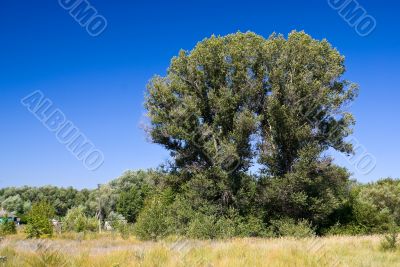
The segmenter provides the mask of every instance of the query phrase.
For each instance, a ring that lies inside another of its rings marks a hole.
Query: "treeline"
[[[318,234],[346,234],[350,235],[384,233],[400,225],[400,180],[387,178],[376,182],[363,185],[349,180],[337,203],[333,202],[321,203],[320,210],[331,210],[326,213],[316,212],[308,216],[292,217],[292,210],[285,214],[277,214],[277,202],[264,199],[269,190],[265,190],[265,181],[249,176],[254,188],[241,198],[242,205],[236,208],[231,207],[223,214],[217,214],[218,207],[206,203],[200,198],[176,192],[168,185],[175,175],[160,171],[148,170],[150,171],[128,171],[120,177],[94,190],[77,190],[72,188],[40,187],[4,188],[0,190],[0,201],[3,209],[16,213],[25,219],[31,210],[32,203],[45,202],[51,205],[54,210],[53,218],[63,222],[61,231],[74,231],[79,232],[99,230],[99,220],[103,231],[105,222],[109,222],[114,231],[119,231],[125,235],[134,234],[144,239],[154,239],[172,235],[179,235],[194,238],[224,238],[236,236],[257,236],[268,237],[289,235],[300,237]],[[294,206],[287,206],[288,210]],[[280,190],[281,195],[286,193]]]
[[[146,190],[143,186],[147,186],[149,180],[155,175],[156,171],[143,171],[133,172],[129,171],[119,178],[112,181],[105,185],[101,185],[96,189],[86,189],[78,190],[72,187],[65,188],[52,186],[34,187],[25,186],[23,187],[10,187],[0,189],[0,199],[1,207],[6,211],[15,213],[22,218],[26,218],[26,216],[31,209],[33,203],[44,202],[50,203],[54,210],[56,217],[61,218],[66,216],[68,211],[75,207],[83,207],[85,213],[89,216],[96,216],[97,213],[101,216],[107,215],[112,211],[122,210],[124,203],[132,199],[131,192],[136,198],[135,191],[142,195]],[[133,221],[130,218],[135,215],[124,213],[129,221]],[[143,199],[139,203],[143,203]],[[144,194],[141,198],[145,197]]]
[[[0,199],[2,208],[9,212],[13,212],[25,219],[24,215],[28,213],[32,207],[32,203],[43,201],[47,201],[53,205],[56,211],[56,216],[65,216],[66,212],[74,206],[85,205],[89,198],[91,191],[86,189],[82,190],[77,190],[71,187],[65,188],[59,188],[54,186],[36,187],[30,187],[27,186],[18,188],[12,187],[0,189]]]

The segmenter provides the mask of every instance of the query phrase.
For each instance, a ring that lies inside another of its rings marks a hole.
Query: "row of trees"
[[[225,237],[242,235],[246,236],[303,235],[331,233],[368,233],[384,231],[392,225],[400,224],[396,202],[399,197],[397,180],[384,180],[376,184],[361,186],[350,180],[349,171],[334,164],[326,152],[334,150],[344,153],[353,153],[352,145],[345,140],[352,132],[354,118],[346,108],[357,97],[358,89],[356,85],[342,78],[345,71],[344,57],[325,40],[319,42],[303,32],[292,32],[287,38],[273,34],[267,39],[255,33],[239,33],[219,37],[213,36],[198,43],[192,51],[182,51],[173,59],[165,77],[156,76],[149,82],[145,102],[150,122],[148,132],[153,142],[162,145],[171,152],[171,161],[160,171],[129,172],[115,180],[94,190],[83,190],[46,188],[3,189],[0,194],[5,209],[17,207],[18,212],[25,213],[31,203],[46,196],[55,207],[55,215],[70,217],[78,213],[81,222],[86,221],[89,226],[89,218],[96,218],[103,223],[109,218],[125,218],[128,223],[134,223],[136,235],[146,239],[157,238],[172,234],[201,238]],[[30,195],[36,190],[49,192]]]
[[[277,203],[270,202],[267,206],[263,197],[266,193],[259,189],[265,184],[262,180],[254,181],[254,187],[242,201],[252,203],[251,213],[241,214],[239,210],[231,207],[223,214],[219,214],[212,204],[207,205],[203,203],[199,206],[199,200],[193,203],[180,193],[176,193],[168,185],[170,181],[176,179],[176,175],[160,171],[148,170],[150,171],[130,171],[125,173],[120,177],[94,190],[75,190],[79,194],[83,193],[90,196],[82,203],[80,197],[73,200],[69,209],[62,215],[52,201],[67,190],[63,188],[52,188],[53,195],[46,195],[49,187],[31,188],[25,187],[24,190],[31,190],[42,193],[39,201],[34,195],[25,195],[23,201],[33,203],[33,207],[24,213],[19,213],[28,225],[27,229],[29,237],[44,237],[53,234],[53,227],[50,220],[56,218],[62,222],[62,231],[89,232],[99,231],[99,214],[103,214],[100,220],[103,227],[105,221],[109,221],[114,230],[118,230],[125,236],[130,233],[145,239],[154,239],[171,235],[183,235],[195,238],[215,238],[237,236],[279,236],[283,235],[300,236],[307,236],[315,234],[361,234],[382,233],[400,225],[400,180],[394,179],[384,179],[377,182],[366,184],[360,184],[349,180],[339,203],[326,203],[322,205],[331,205],[332,212],[328,214],[323,223],[316,224],[313,219],[316,213],[311,216],[301,218],[273,213]],[[0,191],[0,199],[4,209],[8,203],[4,193],[21,190],[14,188],[5,188]],[[5,234],[15,232],[9,225],[0,226],[0,232]],[[7,209],[11,212],[19,212],[19,210]]]
[[[57,216],[65,216],[67,210],[77,205],[84,205],[88,200],[91,191],[85,189],[80,191],[71,187],[67,188],[60,188],[52,186],[47,186],[38,188],[25,186],[26,187],[15,188],[13,187],[0,189],[0,200],[2,204],[2,208],[8,211],[12,211],[20,215],[25,214],[30,211],[33,203],[43,201],[48,201],[54,206]]]
[[[92,217],[100,217],[104,219],[112,212],[122,213],[129,222],[133,222],[138,213],[142,207],[145,199],[150,190],[150,185],[163,174],[160,172],[150,170],[148,171],[128,171],[118,178],[105,185],[101,185],[96,189],[92,190],[86,189],[78,190],[71,187],[63,188],[53,186],[35,187],[10,187],[0,189],[0,198],[1,208],[9,212],[15,213],[21,217],[26,224],[27,219],[26,216],[31,210],[34,203],[45,202],[50,203],[54,210],[54,217],[59,218],[65,217],[71,209],[79,207],[83,209],[84,213]]]

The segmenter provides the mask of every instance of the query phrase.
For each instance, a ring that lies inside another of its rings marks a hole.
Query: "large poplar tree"
[[[238,33],[220,37],[213,36],[200,42],[190,51],[181,51],[172,60],[165,77],[155,76],[148,85],[146,105],[151,123],[150,132],[153,142],[161,144],[171,152],[174,168],[178,174],[176,184],[204,196],[210,200],[228,204],[237,203],[249,187],[248,171],[258,162],[263,178],[260,183],[264,188],[260,197],[270,206],[273,194],[267,193],[278,178],[280,185],[287,185],[291,180],[304,181],[299,185],[286,188],[288,192],[300,193],[305,202],[298,206],[307,205],[307,198],[312,197],[317,204],[322,194],[329,192],[329,207],[323,213],[325,217],[339,201],[336,197],[348,178],[346,170],[331,167],[331,161],[321,156],[330,148],[345,153],[352,153],[351,144],[346,143],[345,138],[350,134],[354,119],[345,107],[355,99],[357,86],[341,78],[345,71],[343,56],[325,40],[319,42],[303,32],[293,31],[286,40],[283,36],[273,34],[267,39],[253,33]],[[310,189],[310,181],[321,181],[321,193],[312,193],[319,188]],[[295,217],[310,217],[314,210],[300,210]],[[275,207],[284,215],[293,212],[286,207]],[[331,181],[331,175],[339,177],[335,183]]]

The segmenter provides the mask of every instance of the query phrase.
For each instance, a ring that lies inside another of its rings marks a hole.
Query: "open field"
[[[209,241],[171,240],[156,242],[142,242],[132,238],[125,240],[113,235],[91,236],[74,235],[70,234],[49,240],[27,240],[21,235],[5,238],[0,245],[0,255],[8,258],[1,266],[150,266],[289,266],[358,266],[362,267],[389,266],[400,266],[400,251],[383,252],[380,248],[381,236],[312,238],[298,240],[286,238],[278,239],[261,239],[249,238],[220,241]]]

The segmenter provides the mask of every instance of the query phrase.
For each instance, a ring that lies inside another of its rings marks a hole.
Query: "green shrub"
[[[122,225],[126,224],[127,222],[124,216],[121,214],[115,212],[111,212],[107,217],[107,221],[109,221],[112,228],[116,230]]]
[[[238,235],[244,237],[268,237],[273,235],[267,230],[267,229],[262,219],[258,218],[254,216],[250,215],[250,216],[245,217],[238,226]]]
[[[113,227],[113,231],[118,232],[121,236],[123,239],[127,239],[132,231],[131,226],[132,225],[128,223],[124,216],[118,213],[112,212],[111,212],[107,218],[107,219],[111,224],[112,229]]]
[[[51,237],[53,234],[53,226],[50,220],[54,217],[55,211],[53,206],[46,202],[42,201],[43,202],[34,203],[31,210],[28,215],[28,223],[25,230],[27,234],[28,238],[40,238]]]
[[[86,226],[85,226],[87,231],[90,232],[94,232],[98,231],[99,227],[99,220],[97,218],[93,217],[88,217],[86,221]]]
[[[135,187],[132,187],[129,191],[125,191],[121,192],[118,198],[116,206],[116,211],[121,214],[125,217],[127,221],[132,223],[136,221],[137,216],[142,208],[143,208],[143,192]]]
[[[354,207],[355,223],[358,225],[362,225],[366,230],[367,233],[384,233],[390,230],[392,223],[394,219],[393,216],[388,208],[380,209],[374,204],[367,201],[363,199],[359,199],[355,202]]]
[[[296,222],[296,221],[290,218],[283,218],[285,219],[271,220],[271,224],[270,228],[275,235],[279,237],[287,237],[285,236],[299,238],[311,237],[315,235],[315,233],[310,223],[306,220],[300,220]]]
[[[389,233],[384,236],[381,242],[381,247],[384,251],[391,250],[396,250],[398,246],[398,233],[396,227],[392,227],[392,228]]]
[[[384,251],[391,250],[396,250],[398,245],[398,234],[396,233],[390,233],[386,235],[385,235],[383,240],[381,242],[381,247]]]
[[[134,227],[134,232],[140,239],[147,240],[156,240],[167,236],[170,232],[170,223],[167,217],[168,213],[168,206],[172,203],[173,199],[173,195],[171,191],[168,190],[154,196],[147,200],[145,206],[139,214],[136,223]]]
[[[118,229],[117,229],[119,234],[120,234],[123,239],[128,239],[131,234],[133,233],[133,229],[132,224],[126,223],[119,225]]]
[[[79,207],[75,207],[68,210],[66,215],[63,219],[63,230],[70,231],[78,232],[93,231],[97,231],[98,227],[98,222],[97,220],[93,218],[89,218],[85,215],[84,210],[85,210],[83,206],[77,206]]]
[[[324,234],[329,235],[349,235],[353,236],[358,235],[364,235],[368,233],[368,229],[364,226],[355,224],[355,223],[344,225],[337,223],[328,229]]]
[[[240,235],[240,231],[243,219],[234,208],[228,209],[226,214],[218,216],[216,214],[215,207],[209,206],[204,208],[197,212],[195,212],[188,226],[187,236],[191,238],[206,239],[212,239],[216,238],[221,239],[231,238]]]
[[[178,195],[175,199],[173,203],[167,207],[166,221],[169,227],[169,233],[180,236],[185,236],[187,233],[190,221],[192,221],[196,215],[189,201],[183,197]]]
[[[187,236],[191,238],[204,239],[210,239],[218,237],[218,233],[216,225],[216,218],[215,216],[198,213],[194,218],[189,224],[187,232]]]
[[[211,239],[216,238],[220,239],[231,238],[237,236],[250,236],[254,237],[259,236],[268,236],[267,230],[262,220],[259,218],[252,216],[244,217],[240,216],[236,210],[230,209],[227,214],[218,218],[216,215],[208,215],[198,212],[189,225],[187,235],[192,238],[207,239]]]
[[[378,211],[382,210],[387,209],[397,224],[400,224],[400,179],[395,179],[388,178],[386,179],[382,179],[376,182],[370,183],[361,187],[357,196],[359,201],[366,202],[374,206]]]
[[[232,208],[227,210],[225,214],[219,215],[220,211],[217,206],[204,203],[194,210],[191,202],[181,195],[173,195],[169,190],[163,193],[155,196],[146,202],[145,207],[139,215],[136,223],[134,227],[134,231],[137,236],[142,239],[156,239],[163,238],[169,235],[184,236],[197,239],[220,239],[231,238],[237,236],[267,236],[266,228],[261,219],[252,216],[246,217],[240,216],[237,210]]]
[[[7,218],[5,218],[5,221],[1,223],[0,224],[0,236],[16,234],[17,232],[15,223],[11,221],[12,222],[7,221]]]
[[[216,238],[225,239],[234,237],[238,235],[239,233],[239,228],[238,228],[240,221],[240,217],[222,217],[217,220],[215,224],[216,232]]]

